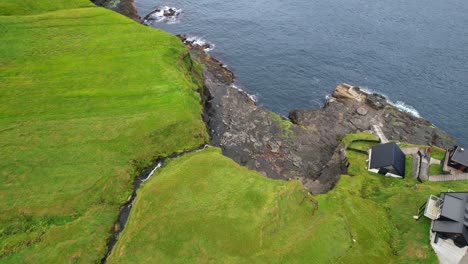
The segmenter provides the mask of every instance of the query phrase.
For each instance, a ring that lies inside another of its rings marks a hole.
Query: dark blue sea
[[[183,33],[200,38],[216,46],[210,53],[234,70],[239,87],[258,97],[258,103],[286,116],[290,110],[298,108],[315,108],[321,106],[326,95],[330,93],[338,83],[346,82],[386,95],[395,104],[426,119],[455,137],[460,144],[468,145],[468,0],[309,0],[262,0],[254,1],[244,0],[230,1],[208,0],[134,0],[142,18],[156,7],[168,6],[180,9],[181,13],[175,21],[153,22],[153,26],[175,34]]]

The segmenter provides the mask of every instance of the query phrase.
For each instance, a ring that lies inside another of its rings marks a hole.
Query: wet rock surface
[[[203,94],[205,105],[205,113],[204,118],[210,133],[212,144],[220,147],[224,154],[242,165],[255,170],[270,178],[284,180],[295,179],[300,180],[311,193],[324,193],[333,188],[342,173],[346,172],[346,157],[340,140],[348,133],[372,130],[373,125],[379,125],[389,140],[405,141],[417,144],[433,144],[443,147],[453,146],[454,140],[444,132],[434,127],[428,122],[400,111],[391,105],[381,96],[371,95],[360,101],[339,96],[331,98],[322,109],[301,109],[292,111],[289,115],[289,119],[284,119],[265,108],[256,105],[247,94],[232,87],[234,75],[217,61],[199,49],[191,49],[192,55],[204,64],[205,86]]]
[[[189,36],[182,34],[178,34],[180,35],[176,35],[185,45],[191,49],[196,49],[202,51],[208,51],[214,48],[214,46],[200,38],[194,37],[187,37]],[[223,67],[221,63],[218,63],[222,66],[220,67]]]
[[[159,22],[176,23],[178,18],[182,11],[181,9],[178,9],[174,7],[162,6],[163,7],[158,7],[147,15],[145,16],[143,20],[145,24],[150,22],[152,21]]]
[[[101,6],[111,10],[115,11],[132,19],[136,21],[141,23],[142,21],[138,14],[138,13],[134,5],[134,4],[133,0],[92,0],[92,2],[99,6]]]

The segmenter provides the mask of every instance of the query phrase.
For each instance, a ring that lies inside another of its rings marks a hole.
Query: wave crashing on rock
[[[182,12],[182,9],[178,9],[174,7],[164,6],[162,7],[158,7],[153,11],[144,17],[144,21],[146,24],[154,22],[164,22],[169,24],[173,24],[179,22],[179,17]]]
[[[177,35],[181,40],[184,44],[190,48],[198,50],[203,50],[204,52],[208,52],[214,49],[215,45],[211,43],[210,43],[203,38],[196,36],[189,36],[182,34],[181,35]]]
[[[359,87],[362,91],[368,94],[375,94],[384,98],[387,102],[401,111],[405,112],[417,118],[422,118],[421,114],[412,106],[402,101],[400,101],[394,102],[390,100],[388,96],[380,92],[377,92],[373,90],[366,87],[365,88],[361,87]]]
[[[230,87],[243,93],[253,102],[256,104],[258,103],[258,96],[254,94],[250,94],[241,88],[234,84],[230,84],[232,85]]]

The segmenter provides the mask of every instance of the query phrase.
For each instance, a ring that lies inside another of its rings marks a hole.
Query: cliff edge
[[[205,110],[204,118],[210,133],[212,144],[220,147],[224,154],[244,166],[258,171],[265,176],[274,179],[288,180],[293,179],[300,180],[311,193],[323,193],[332,189],[342,174],[346,172],[345,157],[341,140],[346,134],[365,131],[370,131],[386,140],[404,141],[416,144],[432,144],[442,147],[452,146],[455,142],[448,134],[434,126],[430,122],[401,111],[391,104],[382,96],[365,92],[357,88],[345,84],[339,85],[323,107],[319,109],[301,109],[290,112],[289,119],[283,118],[263,107],[259,106],[244,92],[236,88],[233,84],[234,75],[217,61],[198,49],[191,47],[191,54],[204,64],[205,86],[204,92]]]

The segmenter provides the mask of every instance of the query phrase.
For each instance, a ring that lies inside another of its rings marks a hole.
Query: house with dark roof
[[[369,152],[369,159],[368,170],[372,172],[381,174],[387,176],[399,178],[403,178],[405,174],[405,156],[403,152],[395,142],[389,142],[391,143],[382,144],[374,146]]]
[[[448,160],[447,164],[448,166],[456,169],[461,171],[462,172],[468,172],[468,151],[463,148],[464,147],[458,146],[454,146],[456,147],[452,150],[448,151],[448,155],[445,157],[449,159]]]
[[[468,192],[448,192],[444,193],[441,193],[439,198],[431,196],[426,205],[425,216],[433,220],[432,232],[436,233],[435,241],[439,238],[453,240],[454,244],[460,248],[468,246]]]

